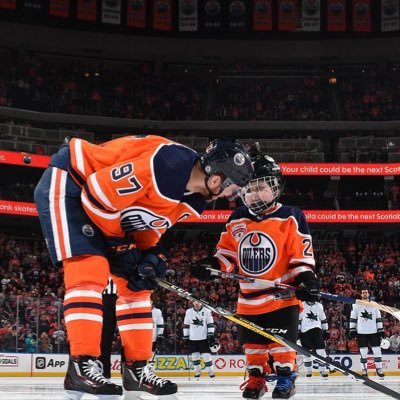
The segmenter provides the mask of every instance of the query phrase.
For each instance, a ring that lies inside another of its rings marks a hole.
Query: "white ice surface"
[[[363,399],[374,400],[383,400],[391,398],[370,388],[357,381],[351,380],[345,377],[331,376],[327,381],[323,381],[318,377],[307,378],[299,377],[296,382],[297,392],[293,400],[359,400]],[[213,382],[208,378],[202,378],[198,381],[177,377],[170,379],[178,383],[179,389],[177,395],[158,397],[146,394],[122,396],[121,400],[155,400],[159,399],[166,400],[214,400],[227,399],[232,400],[243,399],[239,387],[243,382],[242,378],[217,377]],[[63,378],[16,378],[0,377],[0,400],[63,400]],[[389,387],[396,392],[400,392],[400,376],[392,376],[378,382]],[[274,384],[268,384],[270,390],[262,399],[270,399]],[[85,395],[82,400],[96,399],[94,396]],[[113,382],[120,383],[120,379],[114,378]]]

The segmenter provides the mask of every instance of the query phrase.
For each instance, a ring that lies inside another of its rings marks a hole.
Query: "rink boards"
[[[11,353],[0,353],[0,376],[19,376],[28,377],[55,376],[64,376],[67,368],[68,354],[33,354]],[[187,355],[158,355],[155,360],[157,373],[161,376],[186,376],[193,375],[192,371],[193,367],[191,362]],[[213,358],[216,375],[223,376],[243,376],[243,372],[245,367],[245,360],[244,355],[214,355]],[[386,375],[400,375],[400,354],[383,354],[383,368]],[[360,372],[361,368],[358,354],[338,354],[331,357],[345,367]],[[112,373],[115,377],[120,375],[120,357],[114,354],[111,361],[112,369]],[[375,371],[373,356],[368,356],[368,368],[371,372]],[[303,361],[300,355],[298,359],[299,371],[300,373],[304,371]],[[314,361],[314,369],[316,375],[319,368]]]

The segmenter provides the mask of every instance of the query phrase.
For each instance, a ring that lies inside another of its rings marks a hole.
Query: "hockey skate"
[[[263,372],[263,368],[260,366],[250,366],[248,369],[249,379],[243,383],[240,387],[241,390],[243,390],[242,397],[246,399],[253,399],[257,400],[261,398],[265,393],[267,391],[267,387],[265,381],[265,376]]]
[[[312,372],[307,372],[306,375],[307,378],[311,378],[312,376]]]
[[[385,375],[382,369],[381,368],[377,368],[379,369],[376,369],[376,373],[379,378],[379,380],[384,380]]]
[[[328,378],[328,373],[326,371],[322,371],[321,370],[320,375],[323,380],[327,380]]]
[[[362,369],[362,376],[364,377],[368,377],[368,373],[366,369]]]
[[[210,372],[209,375],[210,378],[213,379],[215,378],[215,373],[214,372]]]
[[[295,395],[295,381],[298,375],[297,372],[292,371],[287,367],[281,368],[283,367],[276,367],[277,372],[277,376],[278,376],[276,385],[272,393],[272,398],[277,399],[288,399]]]
[[[171,381],[163,379],[157,376],[152,368],[146,365],[146,361],[135,361],[133,362],[125,362],[123,365],[123,386],[125,390],[135,392],[141,391],[160,396],[171,395],[177,392],[177,385]]]
[[[67,373],[64,382],[65,395],[63,400],[78,400],[85,394],[91,394],[96,396],[100,400],[119,400],[122,393],[122,387],[114,384],[104,377],[102,364],[95,357],[82,355],[84,356],[70,357]]]
[[[196,372],[194,376],[194,378],[198,381],[199,380],[201,376],[201,372]]]

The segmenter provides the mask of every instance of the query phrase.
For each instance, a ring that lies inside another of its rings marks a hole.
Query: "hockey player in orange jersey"
[[[93,394],[104,400],[119,398],[123,389],[104,378],[99,360],[102,319],[102,293],[110,274],[117,286],[118,298],[116,308],[117,321],[126,360],[123,366],[123,387],[129,391],[144,391],[159,395],[174,394],[177,390],[176,384],[158,377],[145,365],[152,352],[152,319],[150,295],[155,286],[153,276],[164,277],[166,270],[165,253],[157,244],[162,234],[187,213],[199,215],[204,209],[207,201],[225,195],[234,185],[243,186],[247,184],[253,171],[250,157],[241,145],[232,140],[215,140],[201,156],[189,148],[159,136],[127,136],[98,145],[76,138],[63,145],[53,157],[35,190],[35,199],[42,228],[53,264],[63,265],[65,286],[64,311],[71,352],[71,356],[64,384],[66,392],[64,400],[79,400],[85,392]]]
[[[270,328],[278,328],[286,330],[285,336],[293,341],[297,341],[297,326],[301,304],[301,300],[309,301],[317,299],[318,285],[313,269],[315,265],[311,236],[304,215],[299,209],[281,204],[277,202],[283,190],[283,180],[279,165],[271,158],[258,152],[255,156],[253,177],[246,187],[239,189],[239,193],[244,205],[236,209],[229,219],[216,247],[217,251],[211,259],[201,261],[191,266],[192,274],[200,279],[211,279],[210,271],[205,268],[211,264],[215,268],[230,272],[235,268],[243,275],[275,282],[297,285],[296,296],[290,291],[277,290],[267,283],[250,283],[241,281],[237,307],[237,313],[259,325]],[[273,365],[274,372],[277,376],[277,382],[271,398],[284,399],[292,397],[295,392],[295,379],[297,375],[296,353],[289,348],[271,341],[245,328],[239,327],[239,337],[245,351],[249,379],[241,387],[245,399],[260,399],[267,390],[265,377],[270,371],[269,363]]]

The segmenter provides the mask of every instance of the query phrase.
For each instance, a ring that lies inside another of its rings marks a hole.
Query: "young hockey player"
[[[297,340],[298,323],[301,301],[316,301],[318,294],[318,284],[313,269],[315,264],[311,237],[305,217],[299,209],[283,205],[277,202],[283,190],[283,180],[279,165],[270,157],[259,153],[255,156],[253,177],[247,186],[238,190],[244,205],[233,212],[219,241],[216,254],[208,262],[203,260],[191,266],[192,274],[200,279],[210,279],[211,274],[205,267],[211,266],[230,272],[236,267],[240,274],[266,280],[266,284],[259,283],[240,282],[240,289],[237,307],[237,313],[259,325],[268,328],[280,328],[286,331],[285,336],[293,341]],[[249,380],[242,385],[243,397],[247,399],[260,399],[266,391],[265,375],[271,371],[267,363],[270,357],[277,377],[277,382],[271,397],[285,399],[292,397],[295,392],[295,379],[297,375],[296,354],[293,350],[244,328],[239,327],[240,342],[245,350]],[[267,280],[297,285],[296,296],[290,291],[275,290]]]

